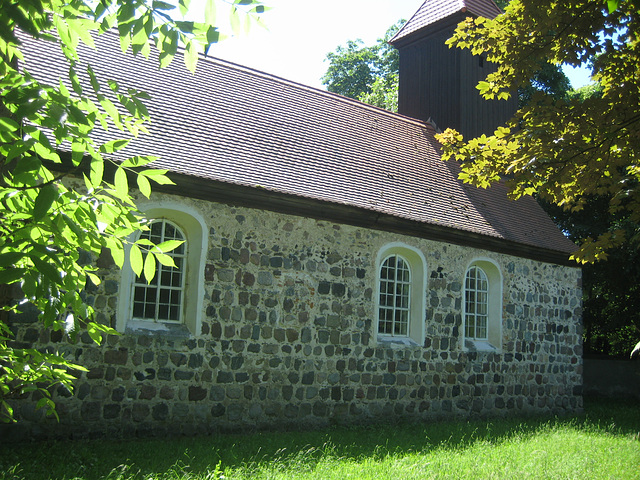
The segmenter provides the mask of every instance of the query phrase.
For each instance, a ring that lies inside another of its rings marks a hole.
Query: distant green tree
[[[328,91],[352,98],[356,98],[362,93],[370,93],[372,84],[375,80],[375,65],[377,58],[376,54],[371,47],[365,47],[362,40],[358,39],[354,41],[349,40],[345,46],[338,46],[335,52],[326,55],[330,65],[326,73],[321,79]]]
[[[398,93],[399,77],[397,73],[392,73],[385,77],[380,77],[376,78],[369,93],[362,93],[356,98],[360,101],[392,112],[398,112]]]
[[[528,84],[518,88],[518,104],[520,108],[529,105],[537,93],[543,93],[547,95],[547,98],[552,98],[556,100],[566,99],[571,90],[571,84],[569,79],[563,71],[561,66],[552,64],[545,62],[540,62],[539,67],[534,73]]]
[[[398,51],[388,43],[405,21],[399,20],[387,30],[384,37],[377,40],[376,44],[372,46],[364,46],[363,40],[348,41],[346,46],[339,46],[335,51],[326,55],[330,65],[322,79],[322,83],[327,86],[328,91],[363,101],[388,110],[397,111],[397,93],[399,62]]]

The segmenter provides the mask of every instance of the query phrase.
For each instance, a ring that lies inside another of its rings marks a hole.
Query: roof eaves
[[[529,258],[535,260],[577,267],[568,257],[573,250],[565,249],[552,249],[466,230],[429,222],[425,222],[339,201],[329,201],[305,195],[296,195],[272,189],[215,180],[210,180],[191,175],[169,173],[170,178],[178,185],[184,185],[183,194],[195,198],[254,208],[262,208],[287,214],[300,215],[377,230],[403,233],[433,240],[445,241],[450,243]],[[158,186],[155,190],[173,194],[170,187]]]

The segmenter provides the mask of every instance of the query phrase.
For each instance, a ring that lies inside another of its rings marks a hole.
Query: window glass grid
[[[180,246],[166,254],[173,258],[176,267],[163,266],[160,262],[157,263],[155,276],[151,283],[147,284],[143,277],[136,276],[133,285],[132,318],[140,320],[169,322],[178,323],[182,321],[182,311],[185,277],[185,270],[186,244],[182,242]],[[185,237],[177,226],[164,219],[153,222],[148,230],[141,233],[140,238],[149,240],[155,244],[170,240],[177,240],[184,241]]]
[[[396,336],[407,336],[409,323],[410,309],[411,275],[410,269],[408,263],[401,256],[395,255],[389,257],[383,262],[380,272],[380,284],[379,317],[378,332],[382,334]]]
[[[484,271],[480,267],[473,266],[467,272],[465,280],[465,336],[471,339],[488,340],[488,332],[487,328],[488,322],[488,279]]]

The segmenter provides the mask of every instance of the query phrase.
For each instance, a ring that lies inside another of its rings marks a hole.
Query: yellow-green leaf
[[[141,193],[147,198],[149,198],[151,193],[151,187],[150,183],[146,177],[142,175],[137,175],[137,179],[136,177],[138,187]]]
[[[125,171],[122,167],[118,167],[116,171],[114,179],[114,183],[116,190],[117,194],[122,198],[128,196],[128,181],[127,176]]]
[[[156,273],[156,265],[157,265],[155,257],[152,253],[148,253],[144,262],[144,276],[147,282],[147,283],[151,283]]]

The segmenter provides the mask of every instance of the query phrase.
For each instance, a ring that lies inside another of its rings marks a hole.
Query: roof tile
[[[147,104],[151,116],[150,133],[134,139],[123,153],[127,155],[157,155],[156,167],[191,176],[357,207],[421,223],[427,223],[561,252],[569,252],[575,249],[531,197],[509,202],[503,184],[481,191],[457,180],[459,165],[442,161],[432,127],[420,121],[214,58],[201,58],[194,75],[184,68],[181,58],[177,58],[166,68],[158,70],[157,58],[146,59],[122,54],[116,33],[109,32],[96,38],[97,51],[80,46],[81,62],[90,62],[99,78],[116,80],[121,87],[141,89],[153,97]],[[52,80],[67,77],[67,69],[54,43],[26,40],[26,69],[37,78]],[[99,132],[103,140],[120,135],[117,129]]]
[[[459,13],[468,12],[476,16],[480,16],[493,19],[502,12],[492,0],[426,0],[418,10],[403,26],[389,42],[393,45],[430,25]]]

